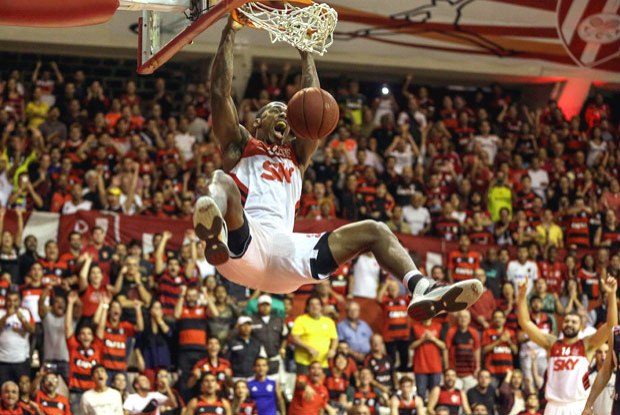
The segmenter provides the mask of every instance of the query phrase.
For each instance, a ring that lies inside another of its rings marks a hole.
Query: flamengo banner
[[[174,235],[169,243],[168,249],[178,249],[183,243],[186,231],[192,228],[191,220],[164,219],[142,216],[128,216],[105,211],[80,211],[76,214],[66,215],[43,212],[32,212],[26,216],[23,238],[29,235],[35,235],[38,239],[39,252],[43,254],[44,245],[47,240],[54,239],[58,242],[60,251],[65,253],[68,249],[68,237],[70,232],[77,231],[82,235],[84,246],[90,243],[93,229],[97,226],[102,228],[106,234],[106,242],[113,246],[120,242],[127,243],[133,240],[141,241],[145,252],[149,252],[153,249],[151,243],[153,235],[169,230]],[[458,248],[458,242],[446,241],[433,237],[425,237],[397,234],[402,244],[413,253],[417,264],[426,263],[428,253],[435,258],[440,255],[444,260],[449,252]],[[306,219],[295,222],[295,232],[312,233],[318,233],[333,230],[350,222],[341,219],[331,220],[319,220]],[[14,212],[8,211],[5,218],[5,229],[15,233],[16,227],[16,220]],[[488,247],[472,245],[471,250],[477,250],[484,254]],[[433,264],[438,263],[434,259]]]

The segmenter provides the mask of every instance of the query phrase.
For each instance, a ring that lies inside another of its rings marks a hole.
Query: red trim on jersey
[[[296,165],[294,166],[299,167],[297,157],[294,149],[290,143],[282,145],[276,144],[268,144],[252,137],[251,136],[242,153],[241,158],[246,158],[258,155],[263,155],[272,158],[282,158],[291,160]]]
[[[242,201],[242,204],[245,204],[245,202],[249,193],[249,190],[247,186],[243,184],[239,178],[234,173],[230,172],[228,174],[233,180],[239,189]]]

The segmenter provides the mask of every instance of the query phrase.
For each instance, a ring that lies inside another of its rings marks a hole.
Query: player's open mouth
[[[278,120],[273,127],[274,135],[278,140],[283,140],[287,134],[288,126],[287,122],[283,120]]]

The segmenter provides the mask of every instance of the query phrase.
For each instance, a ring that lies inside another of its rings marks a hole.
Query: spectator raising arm
[[[172,233],[169,231],[164,231],[160,242],[156,249],[155,254],[155,274],[159,275],[163,273],[165,269],[165,262],[164,255],[167,242],[172,238]]]
[[[74,318],[74,308],[79,301],[79,297],[76,291],[71,291],[67,298],[67,310],[65,316],[65,336],[68,340],[70,338],[74,335],[74,324],[73,326]]]

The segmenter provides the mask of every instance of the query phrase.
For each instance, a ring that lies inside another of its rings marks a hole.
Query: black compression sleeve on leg
[[[334,258],[328,243],[328,238],[331,232],[325,232],[315,245],[314,250],[316,257],[310,259],[310,264],[312,276],[315,279],[321,279],[321,276],[329,275],[337,269],[338,265]]]
[[[239,258],[244,255],[251,240],[249,225],[246,217],[244,212],[244,221],[242,226],[238,229],[229,232],[228,237],[228,247],[231,253],[233,258]]]

